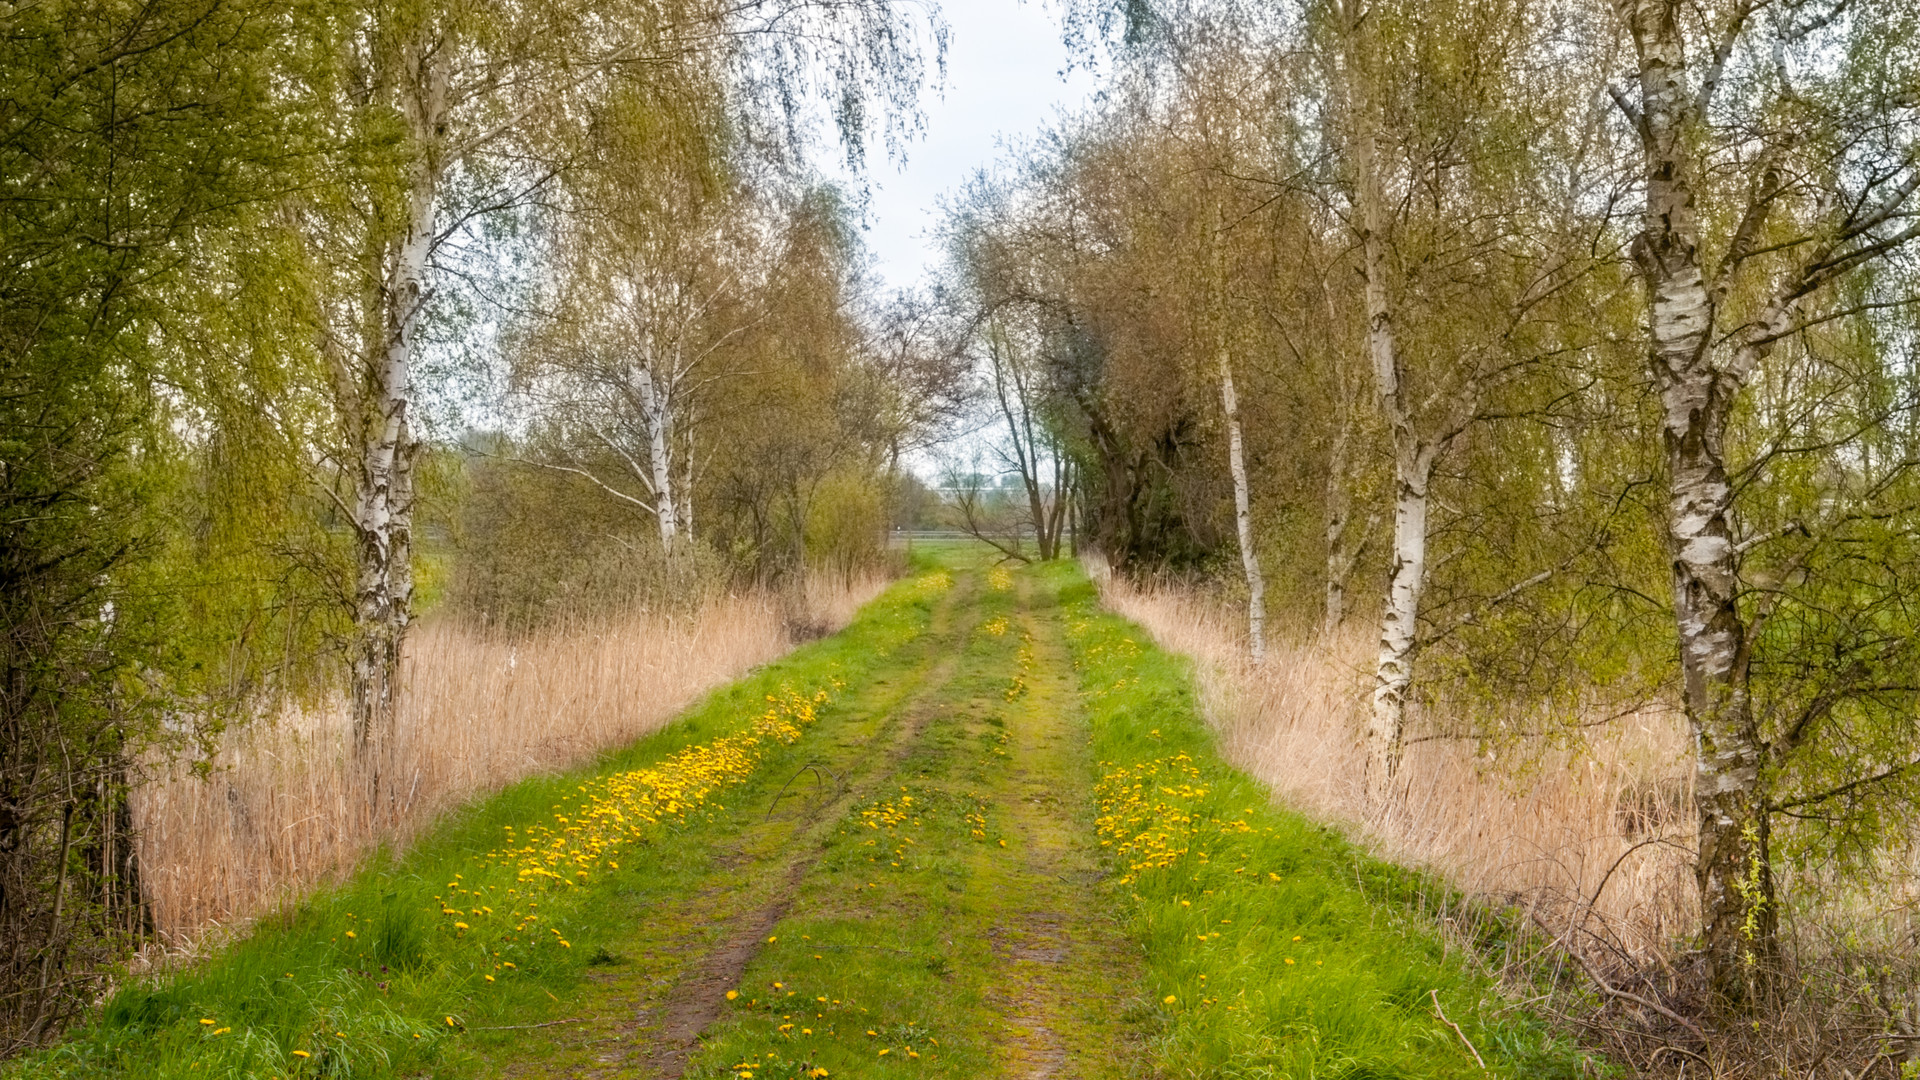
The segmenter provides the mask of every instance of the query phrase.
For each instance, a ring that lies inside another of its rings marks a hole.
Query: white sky
[[[1082,65],[1063,80],[1069,57],[1062,43],[1058,12],[1038,0],[941,0],[942,13],[951,30],[945,92],[924,97],[926,123],[925,135],[908,147],[905,166],[879,158],[869,166],[867,180],[871,193],[865,239],[875,259],[874,271],[889,291],[913,286],[939,262],[939,252],[931,245],[942,195],[954,194],[981,168],[1000,158],[1002,141],[1029,136],[1055,120],[1062,109],[1073,110],[1096,88],[1096,79]]]

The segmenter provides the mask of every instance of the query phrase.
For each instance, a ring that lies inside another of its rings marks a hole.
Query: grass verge
[[[1099,608],[1093,586],[1072,566],[1048,571],[1060,593],[1097,759],[1098,830],[1113,871],[1110,886],[1146,959],[1149,993],[1162,1014],[1150,1051],[1158,1073],[1183,1077],[1261,1077],[1434,1078],[1496,1075],[1543,1078],[1591,1075],[1603,1067],[1499,994],[1493,982],[1464,965],[1413,901],[1446,888],[1425,875],[1373,859],[1324,826],[1272,805],[1270,792],[1217,757],[1213,735],[1202,720],[1185,662],[1152,646],[1141,629]]]

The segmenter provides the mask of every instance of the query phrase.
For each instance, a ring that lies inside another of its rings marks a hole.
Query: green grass
[[[894,587],[840,634],[808,646],[711,696],[670,727],[579,772],[527,780],[454,816],[405,856],[378,859],[343,884],[258,923],[246,937],[185,971],[131,981],[104,1005],[97,1018],[58,1047],[12,1064],[6,1074],[17,1077],[269,1077],[426,1075],[474,1071],[490,1045],[504,1041],[483,1031],[552,1015],[555,1005],[579,988],[595,964],[615,955],[628,923],[614,914],[640,918],[650,905],[698,883],[700,855],[740,823],[724,807],[735,800],[766,800],[810,749],[813,731],[791,746],[775,744],[746,783],[721,791],[684,818],[661,824],[624,852],[625,871],[596,871],[586,884],[529,890],[511,862],[494,857],[509,827],[552,821],[556,807],[574,807],[588,782],[656,764],[687,748],[742,734],[782,687],[808,692],[837,680],[846,684],[820,722],[865,706],[861,687],[898,670],[926,627],[936,596],[910,580]],[[541,916],[531,932],[516,932],[497,917],[512,909]],[[458,931],[445,906],[466,913],[483,904],[500,910],[492,917],[462,914],[472,929]]]
[[[1074,568],[1053,569],[1086,699],[1101,782],[1103,845],[1114,861],[1114,899],[1127,908],[1130,931],[1145,951],[1152,999],[1162,1015],[1152,1052],[1161,1071],[1180,1077],[1460,1077],[1485,1075],[1458,1034],[1435,1016],[1435,998],[1497,1075],[1534,1078],[1588,1076],[1582,1054],[1539,1021],[1503,1001],[1490,981],[1450,958],[1433,923],[1407,902],[1445,886],[1366,855],[1324,826],[1273,806],[1268,791],[1219,759],[1193,693],[1186,662],[1154,648],[1140,628],[1098,609],[1093,588]],[[1127,813],[1135,801],[1154,810],[1151,826],[1136,826]],[[1151,834],[1138,850],[1112,854],[1143,831]]]
[[[956,622],[961,639],[914,705],[919,714],[893,749],[898,762],[887,782],[855,803],[826,837],[791,909],[741,980],[740,997],[713,1030],[691,1076],[788,1080],[823,1068],[829,1076],[880,1078],[1032,1075],[1036,1060],[1051,1054],[1075,1080],[1137,1075],[1134,1059],[1114,1051],[1139,1042],[1136,980],[1123,941],[1090,883],[1097,861],[1086,800],[1085,746],[1062,653],[1051,674],[1021,661],[1030,640],[1058,639],[1058,623],[1026,618],[1027,602],[1004,574],[989,576]]]

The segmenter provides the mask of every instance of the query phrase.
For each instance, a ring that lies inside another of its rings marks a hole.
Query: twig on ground
[[[470,1030],[481,1031],[524,1030],[542,1028],[567,1024],[589,1022],[590,1018],[567,1018],[541,1023],[518,1025],[494,1026],[487,1026],[474,1028]]]
[[[1453,1029],[1473,1056],[1483,1071],[1487,1071],[1486,1063],[1459,1025],[1446,1017],[1441,1007],[1437,994],[1437,988],[1430,991],[1430,996],[1433,1002],[1436,1014],[1441,1021]]]
[[[1545,925],[1536,913],[1529,912],[1530,916],[1543,931],[1562,941],[1565,951],[1603,994],[1634,1003],[1654,1011],[1682,1025],[1695,1035],[1703,1044],[1709,1041],[1699,1027],[1668,1007],[1647,998],[1610,986],[1573,946],[1571,942],[1566,942]]]
[[[772,813],[793,783],[802,775],[809,771],[815,772],[817,783],[824,787],[827,776],[832,776],[837,787],[844,790],[844,784],[839,777],[814,762],[809,762],[801,767],[782,787],[770,804],[766,816],[770,820]]]
[[[1704,1056],[1694,1051],[1669,1044],[1663,1044],[1652,1052],[1648,1057],[1649,1064],[1663,1053],[1669,1052],[1687,1056],[1699,1061],[1712,1071],[1712,1063]]]

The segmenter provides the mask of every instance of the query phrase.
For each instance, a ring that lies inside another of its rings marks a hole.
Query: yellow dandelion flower
[[[1172,1004],[1176,1002],[1178,996],[1169,994],[1163,1000],[1163,1004]]]

